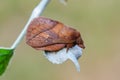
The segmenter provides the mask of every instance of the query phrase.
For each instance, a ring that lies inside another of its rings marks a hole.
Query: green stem
[[[11,49],[15,49],[19,44],[23,38],[29,25],[31,21],[32,20],[42,14],[43,11],[47,5],[51,0],[43,0],[38,4],[39,5],[35,7],[31,15],[31,16],[28,21],[24,28],[20,34],[11,47]]]

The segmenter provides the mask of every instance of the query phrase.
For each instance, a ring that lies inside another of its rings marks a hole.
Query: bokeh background
[[[84,40],[86,47],[83,51],[83,55],[79,60],[79,62],[81,66],[81,73],[77,72],[72,62],[68,61],[60,65],[56,65],[49,62],[43,55],[41,51],[37,51],[25,44],[25,38],[17,48],[10,64],[4,75],[0,77],[0,80],[120,80],[120,26],[120,0],[68,0],[68,3],[66,7],[57,0],[52,0],[43,13],[42,16],[48,17],[62,22],[75,28],[79,31],[81,32],[83,40]],[[27,21],[33,9],[39,2],[39,0],[0,0],[0,46],[8,47],[11,46],[23,28]]]

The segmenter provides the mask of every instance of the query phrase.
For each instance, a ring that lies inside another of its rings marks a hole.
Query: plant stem
[[[24,28],[20,34],[11,47],[11,49],[15,49],[23,38],[29,25],[32,20],[42,14],[43,11],[47,5],[51,0],[42,0],[34,9],[29,19]]]

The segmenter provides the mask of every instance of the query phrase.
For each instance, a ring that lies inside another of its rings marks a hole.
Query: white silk
[[[45,54],[44,54],[48,60],[54,64],[60,64],[64,62],[69,59],[74,63],[77,70],[78,71],[80,71],[80,66],[78,62],[79,57],[82,55],[82,48],[80,48],[80,47],[76,45],[77,46],[75,46],[71,48],[69,48],[68,53],[66,50],[68,49],[65,48],[56,52],[45,52]]]

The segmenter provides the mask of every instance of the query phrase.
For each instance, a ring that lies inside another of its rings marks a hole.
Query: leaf
[[[13,54],[14,50],[15,49],[4,48],[0,48],[0,76],[4,73],[6,69],[11,58]]]

